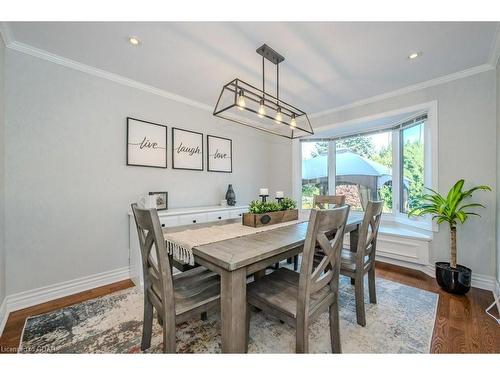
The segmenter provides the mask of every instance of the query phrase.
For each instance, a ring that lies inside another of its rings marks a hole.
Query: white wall
[[[312,120],[315,127],[347,121],[435,100],[438,100],[438,137],[439,141],[438,168],[439,173],[438,184],[440,192],[446,192],[459,178],[465,178],[467,186],[482,184],[488,185],[493,189],[493,193],[481,192],[475,194],[474,199],[484,203],[487,207],[480,212],[481,218],[472,217],[463,228],[459,226],[458,235],[458,263],[471,267],[473,273],[493,277],[495,273],[495,253],[496,241],[495,237],[496,185],[497,172],[496,167],[497,150],[496,143],[496,81],[495,70],[490,70],[482,73],[398,96],[328,114]],[[449,260],[449,230],[443,224],[431,243],[431,261]]]
[[[5,116],[4,105],[5,99],[4,90],[5,46],[2,38],[0,35],[0,306],[1,306],[6,295],[6,278],[5,255],[5,223],[4,219],[5,209],[5,197],[4,193],[5,189],[5,172],[4,168],[5,162],[4,150],[5,142],[4,136],[5,130]]]
[[[257,197],[258,187],[267,186],[271,191],[284,190],[291,194],[290,142],[229,122],[214,118],[210,112],[119,84],[8,49],[6,63],[6,203],[7,289],[10,294],[128,266],[128,209],[138,195],[153,191],[168,191],[170,208],[217,204],[224,196],[229,183],[233,184],[239,204],[246,204]],[[231,138],[233,142],[233,174],[194,171],[172,170],[169,154],[168,170],[126,166],[126,116]],[[214,96],[219,88],[214,87]]]

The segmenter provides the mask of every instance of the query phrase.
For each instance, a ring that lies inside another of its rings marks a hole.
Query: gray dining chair
[[[340,265],[340,254],[342,247],[345,228],[349,210],[349,205],[329,210],[322,210],[312,209],[305,239],[300,274],[286,268],[281,268],[248,285],[247,290],[247,300],[248,304],[272,315],[296,328],[296,353],[307,353],[309,349],[308,330],[310,322],[323,312],[329,309],[330,319],[330,332],[332,353],[341,353],[339,325],[338,294],[338,289]],[[317,243],[322,249],[325,255],[317,267],[313,267],[313,259]],[[247,338],[249,334],[250,316],[250,309],[248,309],[247,320]],[[330,241],[328,235],[334,236]]]
[[[154,311],[156,309],[158,321],[163,329],[163,352],[176,353],[176,324],[209,311],[215,310],[220,307],[220,277],[216,274],[201,266],[184,272],[173,275],[171,264],[167,251],[160,223],[156,209],[144,209],[138,208],[137,204],[132,204],[132,208],[138,233],[143,267],[144,283],[144,309],[143,332],[141,346],[141,350],[147,350],[151,345],[152,328]],[[152,256],[153,246],[155,250],[156,260]]]
[[[333,208],[341,206],[345,204],[345,195],[314,195],[313,200],[313,208],[324,209]],[[294,267],[294,271],[298,270],[299,257],[300,256],[296,255],[292,258],[287,258],[287,263],[291,264],[293,261]],[[279,266],[274,266],[276,270]]]
[[[314,195],[313,200],[313,208],[323,209],[330,208],[338,207],[344,205],[346,199],[345,195]]]
[[[366,325],[364,297],[364,276],[368,273],[369,297],[370,303],[376,303],[375,268],[375,261],[377,240],[379,228],[383,207],[383,201],[369,201],[366,207],[362,224],[359,231],[358,240],[355,252],[345,248],[341,252],[341,264],[340,273],[351,278],[354,282],[355,288],[355,294],[357,323],[362,326]]]

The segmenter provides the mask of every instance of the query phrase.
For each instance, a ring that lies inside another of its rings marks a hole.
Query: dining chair
[[[313,200],[313,208],[317,208],[322,209],[337,207],[344,205],[346,199],[345,195],[314,195]],[[333,206],[334,207],[329,207],[329,206]]]
[[[345,228],[350,206],[346,205],[335,209],[323,210],[312,209],[307,229],[302,258],[302,265],[299,273],[293,271],[286,268],[281,268],[249,284],[247,288],[247,300],[248,304],[272,315],[296,328],[296,353],[307,353],[309,349],[308,330],[310,322],[325,310],[329,310],[331,346],[333,353],[341,353],[339,325],[338,294],[340,263],[340,253],[342,248]],[[317,243],[324,252],[324,256],[318,266],[313,269],[313,260]],[[250,314],[247,313],[247,338],[249,334]],[[333,239],[329,240],[327,235],[333,235]]]
[[[321,209],[338,207],[345,204],[345,195],[314,195],[313,200],[313,208],[317,208]],[[294,271],[298,270],[299,257],[300,256],[296,255],[292,258],[288,258],[286,263],[291,264],[293,261],[294,267],[293,265]],[[275,269],[279,268],[279,264],[275,264]]]
[[[144,290],[144,309],[143,332],[141,346],[141,350],[147,350],[151,345],[152,328],[154,308],[156,310],[158,321],[163,329],[163,352],[174,353],[176,349],[176,324],[201,314],[205,314],[209,311],[218,309],[220,305],[220,277],[202,266],[174,275],[173,274],[160,223],[156,209],[141,209],[134,203],[132,207],[138,233],[143,268]],[[153,247],[156,257],[155,261],[152,251]]]
[[[360,228],[355,252],[348,249],[342,249],[341,256],[340,273],[351,278],[354,282],[355,288],[355,294],[357,323],[362,326],[366,325],[364,298],[364,276],[368,273],[369,297],[370,303],[376,303],[375,270],[375,258],[378,233],[383,207],[383,201],[369,201],[366,207],[363,220]]]

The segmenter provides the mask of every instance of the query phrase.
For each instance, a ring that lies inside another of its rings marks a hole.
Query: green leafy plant
[[[464,204],[464,200],[472,196],[472,193],[477,190],[491,191],[491,187],[484,185],[477,186],[465,191],[462,190],[465,182],[462,178],[451,188],[446,197],[444,197],[432,189],[426,188],[434,194],[424,194],[418,202],[417,206],[408,213],[408,216],[421,216],[427,214],[431,214],[433,219],[439,224],[447,222],[450,228],[451,243],[450,266],[455,269],[457,264],[456,260],[457,256],[456,247],[456,227],[459,222],[462,224],[466,222],[470,215],[481,216],[468,210],[477,207],[485,208],[481,203],[474,203]]]
[[[273,212],[293,209],[296,208],[296,202],[289,198],[284,198],[280,204],[274,201],[264,202],[255,200],[249,203],[249,212],[255,214],[261,214],[269,212]]]
[[[281,211],[282,210],[290,210],[295,209],[297,205],[296,203],[297,202],[290,198],[283,198],[280,204]]]

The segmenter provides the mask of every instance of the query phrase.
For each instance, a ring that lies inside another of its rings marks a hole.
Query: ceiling
[[[261,86],[261,56],[254,51],[265,42],[287,58],[280,66],[280,98],[309,113],[319,112],[488,63],[496,42],[497,22],[430,22],[426,23],[350,22],[315,23],[311,22],[236,23],[220,22],[209,23],[143,22],[10,22],[8,25],[12,40],[22,43],[209,105],[214,106],[223,84],[237,77],[257,86]],[[269,63],[266,69],[268,80],[265,87],[274,90],[274,66]],[[131,35],[138,36],[142,43],[137,47],[130,45],[127,38]],[[412,60],[406,58],[411,52],[423,52],[419,58]]]

